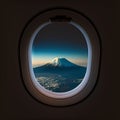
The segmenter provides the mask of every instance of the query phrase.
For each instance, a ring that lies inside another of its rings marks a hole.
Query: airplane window
[[[61,106],[70,105],[80,101],[84,99],[91,91],[95,85],[97,77],[99,66],[100,51],[99,40],[97,33],[95,29],[87,19],[82,15],[66,9],[52,9],[51,11],[47,11],[44,13],[37,16],[29,23],[25,29],[21,38],[20,49],[20,66],[23,78],[23,82],[29,93],[35,98],[39,101],[50,105]]]

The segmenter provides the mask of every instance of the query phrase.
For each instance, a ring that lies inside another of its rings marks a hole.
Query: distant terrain
[[[40,84],[41,85],[45,88],[51,91],[56,92],[66,92],[71,90],[78,86],[80,84],[84,77],[86,72],[86,67],[80,66],[77,65],[69,61],[65,58],[54,58],[51,62],[39,67],[33,68],[34,73],[36,78]]]

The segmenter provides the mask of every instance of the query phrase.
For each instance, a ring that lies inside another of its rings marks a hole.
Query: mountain
[[[57,58],[54,58],[50,64],[54,65],[53,66],[66,67],[70,67],[77,66],[66,59],[65,58],[61,58],[55,57]]]
[[[86,72],[86,67],[79,66],[71,62],[65,58],[54,58],[52,61],[42,66],[41,66],[34,68],[33,69],[35,76],[40,84],[47,89],[55,92],[65,92],[71,90],[77,86],[77,85],[81,83],[82,79],[83,79]]]

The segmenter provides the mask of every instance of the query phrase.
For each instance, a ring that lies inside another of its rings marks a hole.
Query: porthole
[[[99,39],[96,32],[94,28],[89,21],[82,15],[72,10],[57,8],[59,9],[52,9],[44,12],[38,15],[29,23],[25,29],[21,38],[20,47],[20,62],[23,79],[25,85],[31,95],[37,99],[37,100],[50,105],[61,106],[70,105],[80,101],[84,99],[91,91],[96,83],[99,66],[100,52]]]

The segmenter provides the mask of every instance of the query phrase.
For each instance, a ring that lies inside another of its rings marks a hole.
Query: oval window
[[[23,78],[25,85],[30,93],[38,100],[47,104],[58,106],[69,105],[80,101],[86,97],[90,92],[94,86],[97,76],[99,64],[100,51],[99,42],[96,31],[95,31],[94,27],[90,24],[88,20],[81,15],[73,12],[66,9],[54,9],[45,13],[34,18],[32,22],[28,25],[23,34],[20,46],[20,60],[22,70]],[[79,16],[76,18],[76,14]]]
[[[88,53],[88,49],[86,41],[83,35],[80,30],[79,30],[71,24],[67,23],[50,23],[40,30],[33,41],[31,56],[32,62],[33,71],[36,79],[41,86],[39,87],[42,87],[53,92],[61,93],[62,92],[67,92],[74,89],[75,88],[81,83],[84,78],[86,71],[87,67]]]

